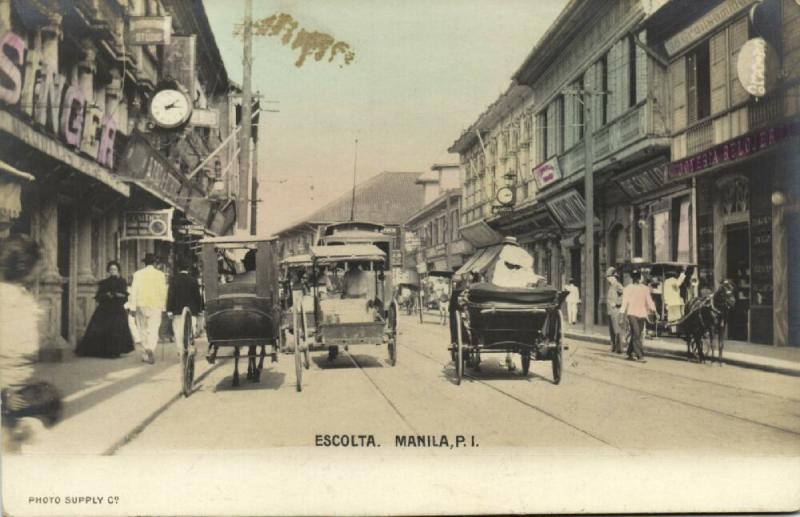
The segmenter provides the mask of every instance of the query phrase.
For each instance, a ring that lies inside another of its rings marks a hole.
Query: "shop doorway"
[[[733,313],[729,319],[728,326],[728,338],[732,340],[748,341],[750,294],[749,228],[747,224],[737,224],[725,227],[726,237],[726,278],[732,281],[737,289],[737,301]]]
[[[70,334],[70,304],[69,287],[71,243],[72,215],[71,211],[60,205],[57,212],[57,266],[58,272],[62,279],[61,304],[60,310],[61,316],[61,327],[60,331],[61,335],[65,340],[69,340]]]

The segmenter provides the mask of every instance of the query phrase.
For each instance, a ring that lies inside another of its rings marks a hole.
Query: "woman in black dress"
[[[95,298],[98,304],[84,335],[76,350],[76,355],[109,358],[115,358],[134,350],[133,341],[128,324],[128,318],[124,305],[128,299],[127,285],[126,281],[120,277],[120,266],[118,262],[111,260],[107,266],[108,277],[100,282]]]

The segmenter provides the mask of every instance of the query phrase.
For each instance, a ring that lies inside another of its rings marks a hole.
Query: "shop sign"
[[[667,171],[667,163],[662,164],[649,168],[618,181],[620,187],[629,198],[636,198],[660,188],[664,185]]]
[[[716,146],[687,158],[671,163],[669,169],[668,180],[677,180],[692,176],[717,165],[733,162],[750,156],[773,146],[785,139],[800,134],[800,123],[793,122],[770,128],[758,130]]]
[[[193,224],[189,224],[185,225],[180,225],[175,228],[176,232],[182,235],[203,236],[205,233],[205,228],[203,225]]]
[[[105,167],[114,168],[114,144],[117,132],[116,122],[93,105],[87,107],[87,99],[79,85],[69,83],[66,78],[44,62],[41,52],[35,49],[28,49],[24,39],[9,30],[0,39],[0,75],[3,79],[0,83],[0,105],[16,107],[45,131],[59,137],[69,146],[90,157]]]
[[[420,240],[419,235],[415,232],[409,231],[407,230],[404,235],[405,246],[405,250],[410,252],[416,249],[420,246]]]
[[[763,97],[774,85],[778,76],[779,60],[776,50],[762,38],[754,38],[747,41],[739,51],[736,68],[738,78],[744,89],[751,95],[757,97]]]
[[[217,128],[219,127],[219,111],[215,109],[204,109],[194,108],[191,115],[190,124],[196,127]]]
[[[536,183],[538,188],[542,189],[562,178],[562,176],[557,157],[552,159],[532,169],[531,174]]]
[[[171,229],[174,209],[166,209],[166,210],[132,211],[124,213],[124,220],[122,240],[152,239],[157,240],[173,241]]]
[[[742,10],[755,2],[755,0],[727,0],[702,17],[696,22],[666,41],[664,44],[665,49],[670,56],[675,54],[716,29],[726,21],[738,13]]]
[[[402,252],[401,250],[392,250],[391,253],[391,264],[394,266],[402,266],[403,259]]]
[[[190,35],[188,36],[174,36],[171,41],[165,44],[163,51],[162,74],[164,78],[175,80],[195,97],[196,51],[196,35]]]
[[[128,180],[138,180],[162,194],[176,205],[182,205],[178,201],[182,183],[179,174],[171,163],[157,151],[153,147],[140,133],[134,132],[130,137],[126,148],[121,157],[118,172]]]
[[[584,199],[575,189],[568,191],[545,202],[554,217],[563,228],[572,229],[581,228],[585,226],[585,215],[586,209]],[[595,216],[595,225],[600,222]]]
[[[132,45],[169,45],[171,41],[172,21],[171,16],[133,16],[129,18],[129,28],[126,39],[127,44]]]

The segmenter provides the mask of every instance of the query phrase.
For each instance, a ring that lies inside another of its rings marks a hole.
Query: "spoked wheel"
[[[294,339],[294,355],[296,379],[296,389],[298,392],[302,392],[302,372],[303,368],[301,363],[300,340],[300,334],[298,326],[298,316],[297,311],[293,311]]]
[[[181,316],[183,319],[183,339],[181,355],[182,369],[182,393],[184,397],[190,396],[193,388],[194,368],[195,351],[191,312],[188,308],[184,308]]]
[[[456,368],[456,384],[460,386],[464,373],[464,356],[461,323],[461,316],[459,312],[456,313],[457,323],[457,347],[455,364]]]
[[[389,337],[388,344],[389,362],[391,366],[395,366],[397,361],[397,305],[395,301],[390,308],[389,317],[387,323],[389,327]]]
[[[522,370],[522,374],[524,375],[528,375],[530,366],[531,359],[530,352],[523,352],[521,355]]]
[[[305,311],[301,312],[302,328],[302,334],[304,342],[304,346],[302,350],[303,356],[303,361],[305,369],[310,369],[310,341],[308,337],[306,315]]]
[[[558,311],[558,317],[556,321],[557,328],[555,333],[556,345],[555,349],[552,353],[551,361],[552,363],[553,383],[557,385],[560,383],[562,375],[563,359],[563,349],[562,345],[563,323],[561,313],[562,312]]]

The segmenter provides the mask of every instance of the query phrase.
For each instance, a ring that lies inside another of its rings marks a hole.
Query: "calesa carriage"
[[[238,363],[241,353],[240,349],[244,347],[248,356],[247,379],[253,382],[259,382],[265,357],[269,355],[274,363],[280,343],[279,327],[281,312],[278,289],[278,267],[274,250],[275,240],[269,238],[226,236],[201,240],[206,313],[206,332],[209,344],[208,362],[215,363],[220,348],[232,348],[235,361],[233,379],[233,386],[240,384]]]
[[[293,337],[295,341],[295,350],[306,354],[310,347],[320,347],[328,350],[328,360],[335,360],[341,347],[345,350],[354,345],[387,345],[389,364],[395,366],[397,358],[397,305],[393,297],[385,270],[387,253],[375,245],[362,243],[312,246],[310,255],[311,267],[306,280],[296,274],[291,277],[291,292],[301,294],[293,296]]]
[[[523,374],[528,375],[531,360],[551,361],[554,384],[559,384],[562,376],[563,356],[563,323],[560,307],[568,293],[543,285],[543,278],[536,276],[532,268],[533,259],[512,239],[507,239],[502,243],[479,250],[455,275],[469,283],[459,296],[456,318],[454,344],[449,350],[456,367],[457,383],[461,383],[465,368],[478,368],[484,353],[520,354]]]
[[[313,266],[310,254],[301,254],[288,257],[281,262],[281,288],[283,315],[280,332],[282,346],[285,352],[292,351],[294,355],[297,391],[302,391],[302,370],[310,368],[309,345],[316,330],[313,291],[310,281],[312,276]]]

